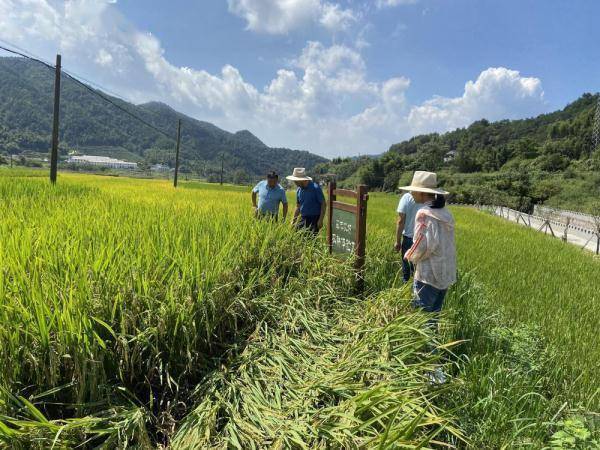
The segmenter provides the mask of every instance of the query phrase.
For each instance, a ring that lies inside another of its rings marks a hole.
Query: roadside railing
[[[583,249],[594,250],[596,254],[600,254],[600,230],[596,224],[594,216],[585,214],[543,207],[534,208],[534,214],[529,214],[503,206],[483,205],[475,204],[477,205],[460,204],[459,206],[465,206],[470,207],[493,214],[536,230],[579,246]],[[579,214],[589,220],[582,220],[573,215]],[[594,249],[594,239],[596,244]]]

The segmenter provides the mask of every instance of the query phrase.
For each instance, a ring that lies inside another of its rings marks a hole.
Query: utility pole
[[[224,184],[223,183],[223,153],[221,151],[221,162],[220,179],[220,185]]]
[[[59,123],[60,101],[61,62],[61,55],[57,54],[56,58],[55,75],[54,103],[53,118],[52,143],[50,163],[50,180],[55,185],[57,177],[58,150],[59,140]]]
[[[177,138],[176,149],[175,169],[174,176],[174,186],[176,189],[178,181],[179,159],[180,149],[181,127],[181,119],[179,119],[178,122]]]

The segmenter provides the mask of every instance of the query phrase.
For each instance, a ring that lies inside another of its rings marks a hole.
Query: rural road
[[[546,227],[540,230],[545,219],[541,217],[525,214],[511,209],[496,207],[495,211],[492,207],[492,211],[497,215],[509,220],[545,233],[551,235],[550,230]],[[577,246],[593,252],[596,251],[596,238],[593,231],[581,228],[569,226],[567,234],[567,242]],[[556,237],[562,239],[564,236],[566,225],[554,220],[549,221]]]

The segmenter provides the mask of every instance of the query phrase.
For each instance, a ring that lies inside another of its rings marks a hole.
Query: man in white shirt
[[[404,259],[406,252],[410,249],[413,244],[414,227],[416,214],[424,205],[416,202],[410,192],[406,192],[400,199],[397,209],[398,216],[396,230],[396,235],[395,250],[401,252],[402,260],[403,281],[407,283],[414,272],[414,265],[410,262]]]

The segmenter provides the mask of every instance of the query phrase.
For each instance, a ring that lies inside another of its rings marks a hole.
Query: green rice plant
[[[444,332],[448,339],[461,340],[461,344],[453,348],[453,375],[458,381],[452,391],[448,391],[444,397],[445,407],[457,410],[457,421],[468,436],[473,448],[541,448],[549,444],[556,425],[556,418],[568,413],[571,399],[556,380],[556,352],[536,327],[525,324],[508,326],[501,308],[491,303],[481,286],[474,281],[473,276],[463,276],[448,298],[447,322]]]
[[[396,196],[371,193],[367,231],[367,291],[364,298],[354,298],[350,261],[343,262],[326,254],[323,235],[316,239],[294,232],[288,224],[255,221],[251,214],[248,188],[184,182],[175,191],[168,181],[62,174],[54,187],[36,173],[0,172],[0,195],[5,211],[0,224],[0,448],[70,448],[74,447],[137,448],[390,448],[459,447],[486,448],[549,445],[572,417],[592,417],[598,405],[596,362],[600,351],[594,334],[600,318],[593,307],[597,299],[598,261],[557,241],[467,208],[453,208],[457,221],[459,267],[476,281],[457,285],[450,294],[441,335],[431,336],[424,316],[408,307],[409,290],[401,285],[399,255],[393,251]],[[445,386],[431,386],[427,374],[442,363],[454,380]],[[437,339],[441,351],[431,354],[431,341]],[[467,340],[454,348],[442,343]]]
[[[425,326],[426,318],[408,306],[406,291],[388,290],[364,301],[334,296],[320,299],[318,293],[300,289],[283,307],[285,320],[274,328],[264,325],[257,327],[249,345],[231,363],[212,374],[196,393],[199,403],[195,410],[185,419],[172,444],[175,449],[224,448],[426,448],[441,444],[435,439],[444,431],[460,441],[461,434],[449,419],[435,406],[434,401],[444,390],[430,387],[427,375],[435,366],[438,357],[428,351],[432,336]],[[327,309],[315,308],[315,302],[328,305]]]
[[[304,280],[326,274],[330,289],[343,293],[351,284],[339,272],[346,269],[328,258],[317,243],[293,232],[290,228],[253,220],[250,214],[239,208],[242,196],[239,190],[185,189],[176,192],[165,182],[77,176],[67,176],[54,188],[41,179],[0,179],[0,188],[7,212],[0,222],[2,245],[0,252],[0,339],[4,344],[0,350],[0,386],[17,397],[27,399],[64,385],[37,403],[44,417],[62,419],[81,417],[115,407],[129,407],[131,402],[146,409],[148,431],[159,441],[167,439],[178,419],[188,410],[187,395],[226,352],[242,345],[257,323],[272,313],[270,306],[260,302],[261,294],[284,286],[294,279]],[[21,410],[4,401],[0,413],[19,416]]]
[[[193,430],[206,429],[212,444],[265,443],[277,436],[276,427],[296,422],[311,432],[281,435],[282,446],[327,446],[329,442],[358,446],[404,442],[414,446],[424,445],[452,424],[434,404],[424,373],[434,363],[419,353],[427,338],[418,315],[402,316],[396,302],[365,316],[361,300],[354,299],[351,266],[327,255],[322,240],[294,232],[290,226],[253,219],[246,189],[184,182],[176,191],[167,182],[64,174],[55,187],[38,177],[0,177],[0,192],[7,212],[0,221],[0,353],[0,441],[9,447],[36,448],[84,446],[144,447],[184,443],[195,447],[205,440]],[[293,416],[281,417],[277,402]],[[268,413],[259,424],[252,415]],[[224,414],[231,418],[225,431]],[[287,390],[287,381],[298,384]]]
[[[600,264],[592,255],[533,230],[508,223],[499,218],[462,208],[457,210],[458,215],[465,218],[458,222],[459,248],[459,260],[461,265],[483,283],[505,313],[509,324],[528,324],[537,327],[540,332],[557,351],[556,360],[558,364],[557,383],[562,383],[572,401],[577,402],[586,408],[598,411],[600,407],[600,387],[597,362],[600,358],[600,341],[595,337],[600,323],[600,310],[595,307],[600,299]]]
[[[600,263],[591,254],[535,231],[466,207],[452,207],[456,222],[457,249],[459,270],[472,275],[483,288],[492,305],[498,305],[508,326],[532,325],[556,352],[554,384],[567,394],[574,407],[577,403],[587,410],[599,411],[600,406],[600,381],[598,369],[600,358],[600,341],[597,337],[597,331],[600,326],[600,310],[596,307],[600,299]],[[389,284],[399,269],[400,257],[392,251],[397,196],[370,193],[368,232],[368,256],[370,260],[371,280],[381,286]]]

